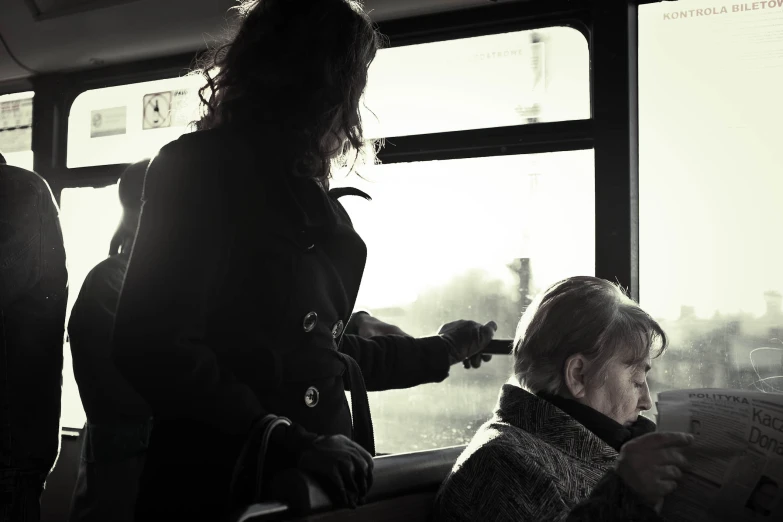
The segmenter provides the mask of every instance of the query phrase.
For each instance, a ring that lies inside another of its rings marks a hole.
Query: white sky
[[[782,190],[780,171],[783,149],[778,144],[783,106],[778,100],[783,76],[783,7],[732,13],[735,2],[683,0],[640,7],[640,186],[641,290],[643,306],[656,317],[677,318],[681,305],[695,306],[697,314],[708,317],[715,311],[763,313],[765,290],[783,291]],[[427,287],[442,283],[471,268],[481,268],[507,281],[507,264],[517,257],[532,257],[535,287],[541,288],[567,275],[594,273],[594,220],[592,151],[529,156],[489,158],[361,168],[369,183],[353,177],[334,181],[363,189],[375,198],[372,202],[350,197],[342,199],[369,248],[368,263],[358,304],[370,307],[406,305]],[[589,117],[587,46],[582,36],[571,29],[541,30],[545,50],[532,48],[529,31],[382,51],[371,69],[366,102],[376,115],[364,114],[367,136],[415,134],[522,123],[531,106],[538,103],[541,122]],[[129,162],[153,153],[162,145],[186,131],[184,126],[142,131],[144,94],[199,85],[198,81],[186,78],[87,92],[76,100],[69,121],[69,166]],[[120,214],[114,186],[103,189],[75,189],[62,193],[62,220],[68,255],[72,303],[88,270],[104,257]],[[91,111],[126,106],[126,134],[90,139]],[[66,371],[64,426],[79,426],[84,419],[70,374]],[[725,14],[699,16],[695,9],[727,7]],[[30,153],[8,159],[28,167]],[[692,10],[698,16],[673,19],[673,14]]]
[[[552,282],[569,275],[594,273],[594,202],[593,153],[589,150],[537,155],[496,157],[409,164],[393,164],[360,169],[365,181],[353,175],[346,179],[335,179],[334,187],[345,184],[364,190],[374,199],[370,203],[358,197],[344,197],[342,201],[368,248],[368,260],[357,305],[368,308],[406,305],[415,300],[418,294],[429,287],[438,286],[473,268],[480,268],[513,286],[511,272],[505,267],[516,258],[531,257],[537,280]],[[563,208],[564,212],[551,212],[552,207]]]

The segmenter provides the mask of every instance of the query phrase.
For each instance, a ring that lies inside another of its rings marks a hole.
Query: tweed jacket
[[[516,522],[633,520],[638,521],[654,521],[661,520],[654,511],[641,503],[611,469],[618,453],[576,420],[547,401],[513,385],[505,384],[502,389],[494,416],[482,426],[458,460],[436,497],[435,521],[512,521]]]

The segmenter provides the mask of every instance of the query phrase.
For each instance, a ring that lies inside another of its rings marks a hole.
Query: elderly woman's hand
[[[648,434],[632,440],[625,444],[621,449],[616,465],[616,472],[627,485],[636,492],[643,501],[653,507],[659,507],[664,497],[676,489],[678,480],[682,477],[682,470],[687,468],[688,463],[682,451],[691,444],[694,436],[685,433],[665,432]]]
[[[497,329],[497,324],[493,321],[483,325],[473,321],[459,320],[443,325],[438,333],[448,342],[450,351],[449,356],[451,365],[463,361],[465,368],[478,368],[482,361],[489,361],[492,355],[480,353],[487,348]]]

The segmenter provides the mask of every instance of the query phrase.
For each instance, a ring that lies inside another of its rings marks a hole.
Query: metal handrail
[[[374,461],[373,485],[366,499],[367,504],[424,490],[430,490],[440,485],[465,446],[455,446],[446,448],[376,457]],[[315,479],[297,470],[288,470],[275,477],[273,495],[278,501],[253,504],[241,513],[235,522],[258,522],[289,513],[294,517],[336,509],[329,497]]]

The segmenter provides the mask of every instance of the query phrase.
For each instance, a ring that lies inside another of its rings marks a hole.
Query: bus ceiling
[[[0,94],[29,89],[31,77],[49,74],[100,68],[106,66],[145,61],[161,57],[191,55],[205,47],[205,43],[224,34],[230,21],[226,14],[231,7],[237,5],[237,0],[4,0],[0,19]],[[520,3],[548,5],[556,10],[558,5],[569,6],[589,4],[587,0],[543,2],[539,0],[365,0],[365,7],[375,21],[381,22],[481,6]],[[637,3],[650,3],[652,0],[641,0]]]
[[[237,4],[237,0],[3,0],[0,19],[0,94],[29,87],[25,80],[31,76],[96,68],[103,66],[147,60],[159,57],[193,53],[204,48],[206,42],[225,33],[228,24],[227,11]],[[487,4],[490,0],[368,0],[364,3],[373,18],[378,21]]]

